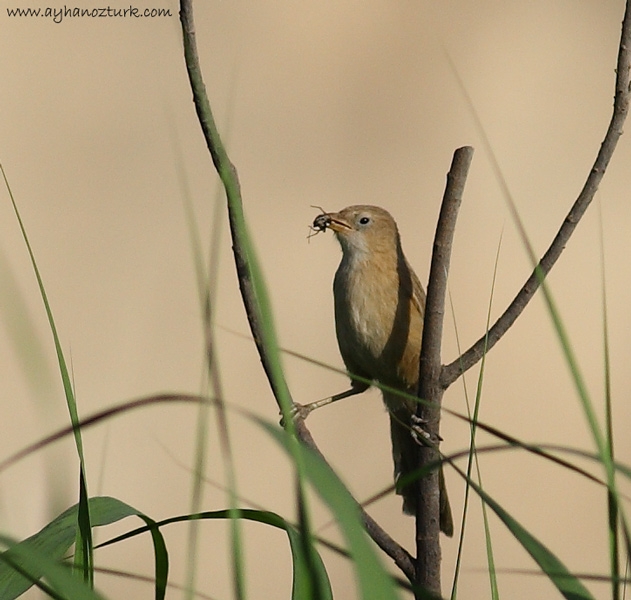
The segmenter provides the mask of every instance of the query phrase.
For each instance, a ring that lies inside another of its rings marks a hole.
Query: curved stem
[[[442,368],[440,383],[444,390],[480,360],[484,353],[492,348],[510,328],[532,298],[543,280],[555,264],[594,197],[607,168],[623,130],[623,125],[627,116],[631,96],[630,79],[631,53],[631,0],[627,0],[618,53],[613,113],[607,131],[592,168],[579,195],[574,203],[549,247],[512,302],[492,326],[476,343],[455,360]],[[502,182],[498,164],[494,164],[494,169]],[[490,145],[483,134],[488,149]],[[492,150],[488,154],[493,157]]]

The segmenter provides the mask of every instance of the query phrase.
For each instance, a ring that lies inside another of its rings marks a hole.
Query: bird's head
[[[313,223],[313,229],[324,232],[329,227],[335,234],[342,247],[344,253],[357,257],[370,255],[371,253],[396,252],[400,242],[396,223],[391,215],[385,210],[379,207],[366,205],[356,205],[345,208],[339,212],[324,213],[317,216]]]

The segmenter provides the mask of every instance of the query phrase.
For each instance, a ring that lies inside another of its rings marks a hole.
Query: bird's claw
[[[421,427],[423,426],[413,424],[411,427],[411,436],[415,443],[420,446],[427,446],[431,438],[431,434]]]
[[[425,427],[429,422],[413,413],[410,418],[411,424],[411,436],[416,443],[420,446],[435,445],[443,439],[437,434],[432,435]]]
[[[291,418],[295,421],[304,421],[313,409],[310,405],[302,405],[298,403],[293,403],[290,410],[290,414]],[[281,426],[285,427],[285,420],[283,415],[280,422]]]
[[[294,421],[299,420],[305,420],[312,411],[314,406],[307,404],[309,405],[302,405],[298,403],[293,403],[291,410],[291,415]]]

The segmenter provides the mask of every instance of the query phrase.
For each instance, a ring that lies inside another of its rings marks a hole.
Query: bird
[[[316,233],[332,230],[341,246],[342,258],[335,275],[333,284],[335,327],[339,349],[347,371],[352,376],[350,389],[330,397],[297,408],[303,418],[317,407],[363,392],[376,382],[393,390],[382,389],[383,400],[389,414],[395,484],[417,469],[418,443],[413,436],[416,401],[398,394],[394,389],[415,397],[417,392],[422,331],[426,296],[420,281],[404,255],[396,221],[384,208],[367,205],[354,205],[337,212],[323,212],[315,218],[311,229]],[[440,529],[448,536],[453,536],[453,522],[442,469],[439,473],[440,501]],[[403,496],[403,513],[415,515],[417,501],[416,486],[412,485],[396,485],[397,493]]]

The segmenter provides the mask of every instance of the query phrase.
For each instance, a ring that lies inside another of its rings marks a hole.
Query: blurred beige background
[[[209,96],[241,178],[246,212],[271,293],[282,346],[341,368],[333,326],[331,282],[341,253],[331,235],[305,239],[317,205],[333,211],[357,202],[382,205],[398,219],[405,250],[422,281],[426,282],[434,225],[453,149],[466,143],[477,147],[456,234],[450,284],[461,343],[467,347],[483,333],[497,246],[502,239],[492,315],[499,316],[531,269],[446,55],[452,58],[482,120],[536,250],[543,252],[583,184],[610,118],[622,2],[379,1],[221,2],[212,0],[196,4],[198,42]],[[0,15],[0,155],[31,240],[73,374],[81,414],[161,391],[199,392],[203,381],[203,349],[197,288],[183,199],[188,188],[205,247],[209,245],[217,183],[196,119],[182,57],[177,4],[172,0],[143,1],[138,7],[171,8],[173,17],[148,19],[9,19],[5,0]],[[593,204],[549,280],[594,401],[603,414],[602,296],[599,211],[603,225],[618,458],[629,464],[630,322],[631,140],[625,135]],[[67,413],[43,307],[5,188],[0,192],[0,459],[67,423]],[[544,304],[538,297],[488,358],[481,419],[525,441],[594,449]],[[177,404],[132,412],[84,433],[92,494],[114,495],[157,519],[188,512],[197,409]],[[517,451],[480,457],[487,490],[576,572],[607,573],[605,495],[595,484]],[[368,497],[392,481],[386,421],[378,394],[374,391],[315,413],[308,422],[323,451],[359,499]],[[77,500],[77,466],[72,442],[67,440],[0,473],[0,531],[22,538]],[[227,330],[248,334],[233,267],[224,214],[216,314],[219,360],[226,400],[275,422],[278,414],[252,344]],[[291,476],[284,456],[256,427],[234,412],[230,417],[241,495],[293,519]],[[245,526],[248,587],[250,598],[287,598],[292,580],[285,537],[262,526]],[[536,567],[495,517],[491,517],[501,592],[512,599],[559,596],[541,576],[514,572]],[[231,598],[225,527],[212,523],[201,526],[199,589],[214,598]],[[465,545],[461,598],[489,597],[479,503],[473,499]],[[288,356],[285,364],[294,399],[305,403],[345,389],[345,377]],[[100,565],[152,574],[150,540],[146,537],[97,554]],[[400,499],[389,497],[371,508],[371,514],[409,548],[413,547],[413,521],[400,514]],[[110,598],[152,598],[149,585],[102,574],[96,584]],[[184,581],[187,527],[173,526],[165,532],[171,553],[173,583]],[[355,598],[352,569],[324,550],[337,598]],[[442,422],[443,450],[453,452],[467,447],[467,428],[448,416]],[[207,476],[221,482],[223,469],[212,419]],[[443,543],[445,593],[450,587],[457,542]],[[463,481],[448,471],[448,487],[457,516],[462,506]],[[465,413],[463,386],[455,384],[445,397],[446,406]],[[223,492],[207,487],[203,507],[214,510],[227,506]],[[458,356],[450,317],[444,347],[445,362]],[[98,533],[99,540],[137,524],[131,521]],[[608,597],[606,584],[587,583],[598,599]],[[328,522],[327,512],[316,506],[317,525]],[[477,371],[466,377],[473,398]]]

